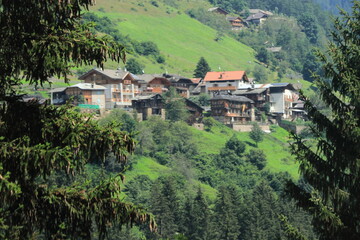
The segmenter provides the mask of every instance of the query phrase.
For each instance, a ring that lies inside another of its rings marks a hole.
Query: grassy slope
[[[131,1],[123,0],[98,0],[96,5],[89,9],[101,16],[107,16],[119,25],[119,31],[139,41],[151,41],[156,42],[166,59],[166,65],[161,65],[150,59],[140,56],[133,56],[129,54],[127,58],[135,57],[146,66],[145,73],[162,73],[166,71],[170,73],[178,74],[190,77],[193,73],[197,62],[201,56],[204,56],[214,71],[218,70],[220,65],[222,70],[245,70],[252,69],[255,65],[254,50],[240,43],[229,37],[225,37],[219,42],[214,41],[216,31],[187,16],[184,11],[194,8],[202,7],[206,8],[210,7],[209,3],[204,0],[166,0],[169,2],[173,2],[178,5],[177,9],[171,7],[162,3],[163,0],[158,0],[159,7],[153,6],[149,0],[135,0]],[[306,94],[311,91],[309,89],[310,83],[301,79],[283,79],[282,81],[294,83],[300,81]],[[53,88],[69,86],[61,80],[55,82],[52,86]],[[22,92],[33,94],[33,87],[29,86],[25,83]],[[39,91],[44,97],[48,97],[47,91],[51,88],[46,83],[43,91]],[[108,62],[105,67],[112,68],[117,68],[119,64],[112,62]],[[277,78],[275,72],[269,75],[270,82]],[[71,77],[70,85],[78,83],[75,77]],[[91,69],[93,66],[89,66],[84,69]]]
[[[97,5],[91,9],[101,16],[106,16],[118,23],[120,31],[139,41],[152,41],[156,43],[166,58],[166,66],[164,67],[144,57],[135,56],[140,61],[146,65],[145,73],[160,73],[166,71],[191,76],[199,58],[204,56],[214,71],[221,65],[222,70],[235,70],[252,68],[255,61],[254,50],[228,37],[218,42],[214,41],[216,31],[200,23],[177,10],[159,3],[159,7],[155,7],[147,1],[141,1],[143,6],[138,5],[139,1],[109,0],[98,0]],[[287,149],[288,133],[281,128],[277,128],[276,132],[266,135],[264,141],[259,144],[259,148],[264,150],[268,160],[267,169],[276,172],[288,171],[294,178],[298,178],[298,166],[294,164],[293,159]],[[217,154],[234,132],[227,128],[216,127],[210,132],[201,131],[193,129],[200,151]],[[127,179],[131,181],[136,175],[145,174],[153,180],[164,174],[169,174],[171,170],[150,158],[141,157],[134,165],[132,170],[126,173]],[[188,0],[178,8],[184,10],[194,7],[199,7],[205,1],[197,0]],[[194,185],[201,185],[210,198],[215,198],[216,191],[210,187],[195,181]],[[253,144],[247,133],[236,133],[241,140],[247,143],[247,152]],[[108,67],[117,67],[117,63],[108,63]]]
[[[172,170],[169,168],[158,163],[153,159],[148,157],[141,157],[136,160],[136,161],[131,170],[127,171],[125,175],[126,175],[126,181],[130,181],[131,180],[135,177],[139,175],[147,175],[150,179],[154,181],[155,180],[159,177],[165,175],[171,174]],[[202,189],[205,195],[209,197],[210,200],[215,200],[217,191],[213,188],[208,185],[202,183],[198,181],[193,181],[189,183],[194,186],[194,190],[196,186],[200,186]]]
[[[275,132],[270,133],[265,135],[263,142],[260,142],[258,148],[263,150],[267,157],[268,162],[266,168],[271,171],[276,172],[287,172],[295,178],[298,178],[298,166],[294,163],[294,159],[291,155],[288,148],[288,140],[289,135],[287,131],[279,127],[277,127]],[[255,143],[251,139],[249,136],[249,133],[243,132],[236,132],[226,128],[214,128],[211,132],[201,131],[194,129],[193,132],[196,136],[197,141],[200,151],[207,153],[211,153],[215,154],[219,153],[220,149],[225,146],[226,141],[235,133],[236,133],[239,139],[247,144],[247,152],[251,148],[253,148]]]
[[[219,66],[224,70],[245,70],[252,67],[255,61],[254,52],[251,48],[244,45],[231,38],[225,36],[223,39],[217,42],[214,39],[216,35],[216,31],[204,25],[182,12],[168,6],[164,5],[159,2],[159,7],[156,7],[145,1],[141,7],[134,3],[111,0],[99,0],[96,7],[91,9],[101,16],[107,16],[118,24],[120,32],[128,34],[132,38],[141,41],[152,41],[157,44],[166,59],[166,67],[162,66],[142,57],[137,57],[140,61],[146,65],[145,71],[148,73],[157,73],[166,71],[187,76],[192,75],[198,61],[201,56],[205,57],[212,69],[217,70]],[[108,64],[112,67],[116,67],[116,64]],[[103,8],[105,12],[99,11],[99,8]]]
[[[267,164],[266,169],[273,172],[287,172],[296,179],[299,177],[298,172],[298,165],[294,163],[294,159],[290,154],[288,150],[288,137],[289,135],[287,131],[279,127],[278,126],[274,132],[265,135],[264,141],[259,143],[259,149],[261,149],[265,152],[268,161]],[[194,128],[191,128],[197,143],[200,152],[211,154],[218,154],[220,150],[225,144],[228,139],[235,133],[236,133],[239,138],[247,144],[247,151],[252,148],[254,144],[247,133],[236,132],[226,127],[222,126],[223,127],[214,127],[211,132],[201,131]],[[125,173],[128,181],[139,175],[147,175],[152,181],[163,175],[171,174],[171,169],[158,163],[153,159],[146,157],[140,157],[133,166],[133,168]],[[213,201],[216,197],[216,190],[205,184],[203,184],[198,181],[194,181],[190,183],[195,187],[200,185],[207,196]]]

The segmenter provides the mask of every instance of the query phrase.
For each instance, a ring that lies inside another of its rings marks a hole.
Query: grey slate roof
[[[61,87],[63,88],[55,88],[50,90],[49,92],[52,93],[58,92],[62,92],[66,90],[66,87]]]
[[[152,94],[150,95],[143,95],[137,96],[134,98],[132,98],[133,101],[137,101],[150,99],[155,97],[158,96],[163,99],[163,97],[159,94]]]
[[[134,77],[134,75],[127,71],[123,71],[122,69],[112,70],[114,69],[99,69],[95,68],[91,70],[79,77],[80,80],[83,80],[86,76],[95,71],[96,72],[100,74],[102,74],[110,78],[115,79],[124,79],[128,73],[129,74],[133,77]]]
[[[255,89],[247,89],[235,90],[237,91],[233,92],[233,95],[241,95],[256,94],[260,94],[266,91],[268,89],[264,88],[259,88]]]
[[[227,95],[217,95],[215,96],[211,99],[209,100],[211,101],[223,99],[226,100],[238,102],[245,102],[254,103],[254,101],[248,98],[243,96]]]
[[[271,16],[272,15],[274,14],[272,12],[260,9],[248,9],[248,12],[251,14],[255,14],[261,12]],[[240,14],[244,14],[247,12],[244,10],[240,12]]]
[[[249,16],[246,20],[246,21],[250,21],[260,19],[268,16],[268,15],[261,12],[254,14]]]
[[[213,8],[209,8],[208,11],[211,12],[218,11],[222,12],[226,14],[227,14],[229,13],[225,10],[219,7],[211,7]]]
[[[271,83],[270,89],[271,88],[283,88],[287,87],[288,89],[295,90],[294,85],[290,83]]]
[[[143,74],[138,76],[139,79],[144,81],[148,83],[149,82],[155,78],[157,77],[160,78],[166,78],[164,77],[160,74]]]
[[[106,88],[106,87],[99,85],[87,83],[78,83],[80,84],[76,84],[68,87],[69,88],[74,88],[76,87],[83,90],[105,90]]]
[[[280,47],[270,47],[265,49],[269,51],[272,52],[280,52],[282,49],[281,45]]]
[[[99,71],[99,72],[111,78],[116,79],[123,79],[129,72],[121,70],[104,69],[105,70]]]

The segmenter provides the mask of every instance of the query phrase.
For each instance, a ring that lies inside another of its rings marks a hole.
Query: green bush
[[[158,7],[160,6],[158,4],[157,1],[154,1],[154,0],[150,2],[153,6]]]

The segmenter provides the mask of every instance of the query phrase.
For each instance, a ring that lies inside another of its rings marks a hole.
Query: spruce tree
[[[196,69],[194,71],[194,77],[199,78],[204,78],[206,74],[206,73],[211,71],[211,69],[208,64],[204,57],[201,57],[197,64]]]
[[[100,239],[106,238],[108,226],[118,223],[119,225],[145,221],[150,216],[142,210],[122,201],[120,195],[121,175],[104,181],[95,187],[88,183],[65,186],[49,186],[47,179],[57,172],[61,172],[70,178],[84,171],[85,165],[94,161],[103,163],[107,154],[113,152],[118,162],[125,162],[127,155],[133,152],[135,144],[134,140],[126,134],[118,130],[112,125],[101,127],[88,116],[79,113],[69,106],[57,108],[40,104],[36,101],[28,102],[21,101],[21,96],[17,96],[16,92],[24,81],[31,84],[40,85],[47,82],[51,76],[64,77],[66,82],[71,67],[94,63],[101,68],[107,59],[116,61],[125,60],[124,48],[106,36],[99,37],[91,32],[91,24],[80,24],[81,13],[96,1],[92,0],[46,1],[30,0],[22,1],[1,1],[0,8],[0,87],[0,239],[35,239],[39,234],[46,239],[91,239],[95,224]]]
[[[180,218],[179,201],[176,195],[175,180],[170,177],[165,177],[157,180],[153,186],[151,193],[151,206],[152,212],[156,217],[158,225],[158,232],[161,237],[165,238],[169,238],[173,236],[178,230],[178,222],[177,222]]]
[[[214,214],[215,219],[213,220],[213,224],[215,224],[213,231],[214,231],[214,239],[236,240],[240,234],[240,228],[238,218],[238,204],[239,200],[235,188],[231,186],[222,186],[219,190],[215,205]]]
[[[192,227],[189,232],[190,232],[189,238],[191,239],[198,240],[202,240],[209,239],[209,232],[210,212],[207,201],[206,201],[205,197],[202,192],[201,188],[199,188],[195,197],[193,201],[192,210]]]
[[[314,76],[314,82],[320,93],[319,96],[331,110],[331,115],[327,116],[317,109],[306,97],[302,95],[309,118],[314,124],[312,131],[317,136],[316,147],[310,145],[297,136],[294,136],[295,141],[292,145],[292,150],[300,164],[300,173],[310,187],[302,188],[292,183],[288,183],[288,191],[297,201],[299,205],[308,210],[313,216],[313,224],[315,229],[319,234],[319,239],[345,239],[352,240],[359,239],[360,233],[360,189],[359,185],[360,179],[360,75],[360,1],[353,1],[354,5],[351,15],[343,12],[341,17],[336,19],[334,23],[335,29],[332,34],[333,40],[328,46],[326,53],[316,52],[323,65],[324,76]]]
[[[276,195],[272,188],[268,184],[267,182],[263,181],[256,186],[251,194],[245,198],[244,207],[244,211],[242,217],[241,226],[243,230],[241,234],[241,239],[247,240],[258,239],[265,239],[272,240],[281,239],[281,233],[280,222],[277,216],[279,212],[279,205],[276,200]]]

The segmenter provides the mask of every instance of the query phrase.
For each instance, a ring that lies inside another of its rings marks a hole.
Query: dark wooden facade
[[[254,101],[248,98],[242,96],[226,95],[216,95],[214,98],[210,99],[211,105],[211,115],[217,120],[225,124],[240,123],[245,123],[249,121],[255,121],[255,116]]]
[[[146,88],[145,93],[158,94],[163,94],[161,93],[167,92],[171,84],[171,82],[167,79],[163,77],[155,77],[150,81],[149,81],[147,85],[147,90]]]
[[[145,96],[140,96],[135,99],[132,100],[132,107],[137,113],[141,115],[141,120],[146,120],[151,116],[159,116],[163,119],[165,119],[165,114],[164,101],[163,97],[159,94],[155,94],[157,95]]]
[[[185,99],[186,107],[190,114],[189,118],[187,120],[188,124],[192,125],[192,124],[201,122],[203,115],[203,113],[204,109],[200,106],[194,102],[186,98]]]
[[[270,101],[269,90],[269,88],[260,88],[258,89],[250,89],[238,90],[233,93],[234,95],[239,96],[243,96],[248,98],[254,101],[254,106],[261,111],[264,111],[265,105],[266,103]]]

